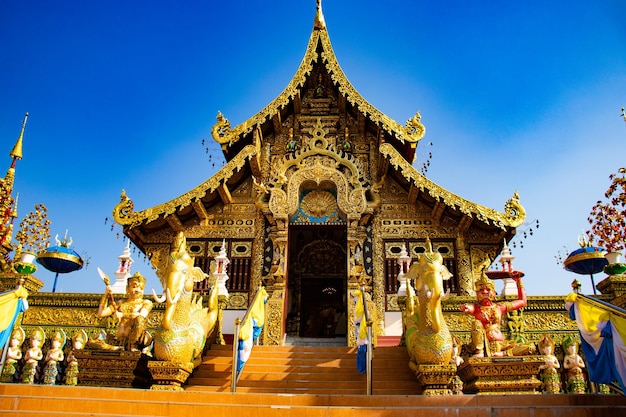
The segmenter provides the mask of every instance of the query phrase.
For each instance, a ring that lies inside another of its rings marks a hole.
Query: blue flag
[[[237,371],[237,373],[240,373],[249,357],[250,356],[254,340],[258,338],[263,328],[265,317],[265,311],[264,307],[267,299],[267,291],[262,287],[255,298],[254,303],[251,307],[249,314],[245,322],[241,326],[238,337]]]
[[[626,347],[624,343],[626,339],[626,318],[614,313],[598,304],[576,294],[572,293],[566,299],[566,306],[572,319],[576,320],[581,338],[581,346],[587,360],[590,380],[597,383],[609,383],[618,382],[622,390],[625,391],[626,375]]]

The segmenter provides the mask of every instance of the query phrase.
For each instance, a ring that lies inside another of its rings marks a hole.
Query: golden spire
[[[25,128],[28,113],[26,113],[22,126],[20,134],[15,145],[10,153],[10,155],[13,160],[4,178],[0,178],[0,246],[10,245],[13,229],[13,222],[17,215],[17,198],[13,199],[12,197],[15,174],[16,161],[22,158],[22,147],[23,135]],[[2,269],[6,268],[3,261],[0,266]],[[0,255],[5,256],[7,255],[2,249]]]
[[[13,159],[13,167],[17,159],[22,159],[22,148],[23,136],[28,116],[28,112],[26,112],[23,122],[20,134],[15,145],[10,153],[10,155]]]
[[[316,13],[314,23],[314,29],[320,30],[326,28],[324,17],[322,10],[321,0],[316,0]]]

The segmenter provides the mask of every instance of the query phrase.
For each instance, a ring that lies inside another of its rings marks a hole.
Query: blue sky
[[[19,133],[24,112],[30,113],[24,140],[24,159],[18,162],[16,183],[20,219],[41,202],[47,206],[53,234],[72,236],[75,250],[90,260],[87,269],[60,276],[57,291],[84,292],[103,291],[96,266],[112,275],[124,246],[120,228],[105,223],[124,188],[138,211],[173,199],[208,179],[220,165],[217,145],[209,149],[218,156],[210,160],[200,142],[209,139],[218,109],[235,125],[255,114],[284,90],[304,55],[315,12],[315,0],[259,2],[155,1],[146,2],[22,1],[0,1],[0,97],[0,170],[7,170],[11,161],[8,155]],[[323,0],[323,9],[333,48],[346,76],[366,100],[401,124],[420,109],[427,132],[421,153],[433,152],[428,177],[455,194],[502,212],[506,200],[518,189],[529,221],[539,219],[540,227],[519,247],[513,248],[514,266],[526,273],[526,287],[530,295],[566,294],[574,277],[583,282],[583,292],[591,292],[590,279],[564,271],[554,257],[575,250],[590,209],[608,187],[608,175],[625,165],[626,126],[619,113],[626,104],[626,2],[619,0],[598,1],[459,2]],[[148,288],[161,289],[157,278],[136,253],[133,269],[148,276]],[[35,275],[45,283],[43,291],[51,291],[55,274],[40,268]]]

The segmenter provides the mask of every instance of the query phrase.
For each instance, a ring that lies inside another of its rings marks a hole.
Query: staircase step
[[[356,416],[360,417],[425,415],[466,417],[479,416],[514,416],[518,417],[549,416],[555,417],[580,416],[608,417],[626,415],[626,397],[618,395],[583,394],[579,395],[510,395],[425,397],[417,395],[377,395],[375,389],[373,396],[345,393],[342,389],[321,395],[311,395],[303,390],[300,395],[270,394],[250,392],[244,387],[235,394],[228,392],[212,392],[205,390],[168,391],[115,388],[53,386],[18,384],[0,384],[0,415],[23,417],[35,417],[54,416],[65,417],[110,416],[114,417],[181,416],[188,417],[194,415],[229,416],[234,415],[263,417],[332,416]]]
[[[377,339],[377,346],[380,347],[384,347],[399,346],[401,338],[401,336],[378,336]]]
[[[276,353],[285,355],[289,354],[296,355],[312,354],[321,355],[332,354],[330,355],[343,354],[356,354],[357,348],[342,346],[330,346],[326,347],[314,346],[270,346],[261,345],[253,347],[253,352],[264,352],[269,354]],[[374,355],[384,355],[404,357],[409,357],[405,346],[380,346],[374,348]],[[230,353],[232,356],[233,345],[212,345],[206,352],[204,357],[218,356],[221,357]]]
[[[357,349],[345,346],[293,346],[255,346],[237,385],[237,392],[256,393],[310,394],[325,395],[331,394],[352,395],[363,395],[366,389],[366,377],[356,371],[356,355]],[[384,395],[408,395],[417,393],[419,389],[415,376],[408,366],[408,354],[405,347],[395,346],[385,346],[374,349],[372,369],[372,389],[375,394]],[[232,373],[232,345],[211,346],[207,351],[200,366],[196,369],[187,382],[185,389],[209,392],[229,392]]]
[[[329,347],[336,346],[343,347],[347,346],[347,337],[327,338],[317,338],[295,337],[286,337],[284,344],[284,346],[322,346]]]

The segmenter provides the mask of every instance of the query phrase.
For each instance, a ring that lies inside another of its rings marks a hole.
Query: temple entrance
[[[289,247],[287,284],[288,288],[287,335],[292,336],[321,338],[326,337],[342,337],[346,335],[347,320],[346,310],[347,272],[347,232],[346,225],[301,225],[289,227]]]

